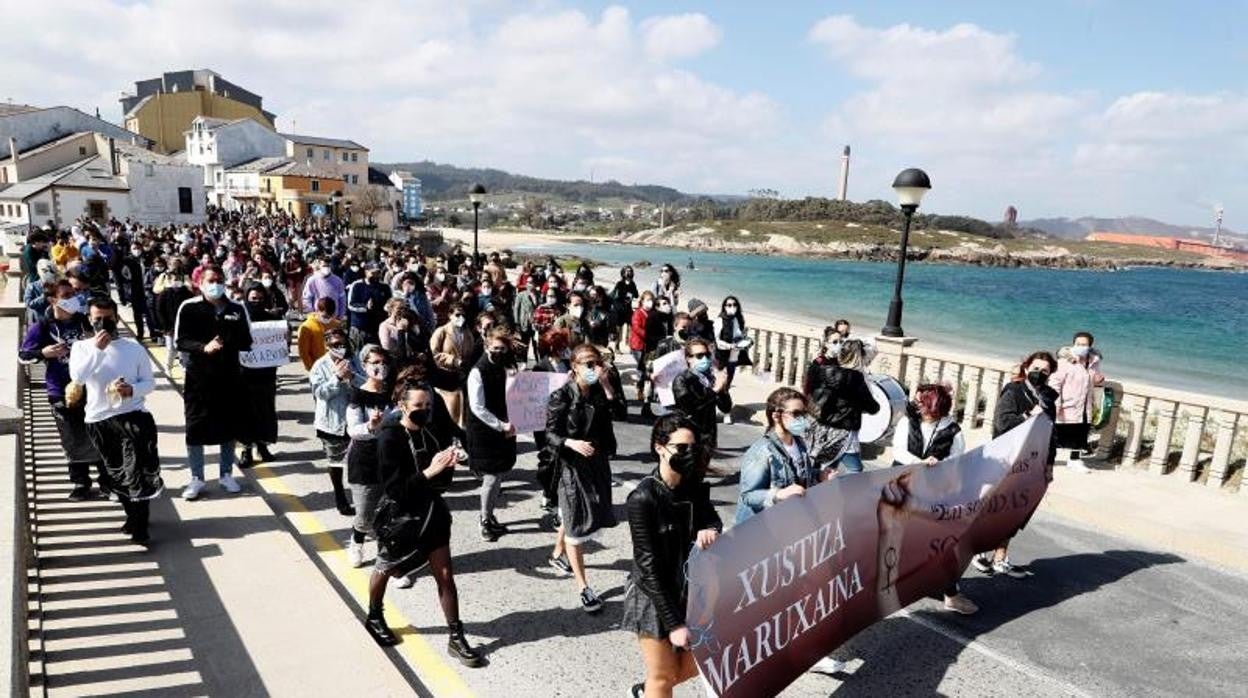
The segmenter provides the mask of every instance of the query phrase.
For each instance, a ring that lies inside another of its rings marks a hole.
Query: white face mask
[[[733,307],[726,307],[724,310],[725,315],[730,317],[735,316],[737,312],[737,308]]]
[[[648,311],[652,309],[654,305],[652,301],[648,300],[647,300],[642,303],[644,309]]]
[[[83,312],[82,300],[75,296],[61,299],[56,302],[56,307],[69,314],[75,314]]]
[[[266,288],[271,287],[273,282],[271,278],[261,278],[261,284]]]
[[[1090,354],[1090,346],[1077,345],[1072,347],[1071,352],[1073,356],[1080,359],[1085,358]]]
[[[583,306],[570,306],[569,311],[570,315],[574,318],[578,318],[582,317],[584,309]]]
[[[456,316],[452,318],[452,325],[456,328],[461,328],[464,326],[466,319],[464,316]]]
[[[327,266],[323,266],[317,270],[318,275],[323,278],[328,277],[331,273],[331,269]]]
[[[388,373],[388,367],[384,364],[366,364],[365,369],[366,372],[369,377],[379,380],[384,380]]]

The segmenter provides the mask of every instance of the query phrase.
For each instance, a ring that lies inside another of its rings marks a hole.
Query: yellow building
[[[203,116],[229,120],[248,117],[270,129],[275,129],[275,115],[263,110],[261,97],[227,81],[212,70],[191,70],[165,73],[161,77],[135,82],[135,93],[121,98],[125,128],[151,139],[155,144],[154,149],[166,154],[182,150],[185,146],[185,134],[196,117]]]
[[[319,210],[326,216],[338,216],[345,215],[343,198],[346,182],[342,176],[306,164],[290,161],[259,173],[260,182],[258,199],[260,207],[268,212],[284,211],[299,219],[314,217]]]

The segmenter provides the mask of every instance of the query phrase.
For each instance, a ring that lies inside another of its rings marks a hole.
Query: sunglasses
[[[809,416],[809,412],[803,409],[804,410],[782,410],[783,413],[791,416],[795,418],[800,418]]]
[[[696,445],[692,443],[672,443],[667,445],[668,450],[676,454],[682,454],[692,452]]]
[[[591,361],[580,362],[584,367],[593,369],[601,367],[603,364],[602,362],[595,360],[589,360]]]

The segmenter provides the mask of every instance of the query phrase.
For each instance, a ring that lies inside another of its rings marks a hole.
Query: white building
[[[142,223],[198,223],[204,221],[205,209],[201,170],[177,157],[164,156],[99,133],[83,132],[69,134],[25,151],[18,151],[15,138],[10,141],[11,155],[0,166],[17,175],[16,180],[0,183],[0,223],[38,225],[51,221],[59,227],[71,225],[79,217],[101,222],[129,217]]]
[[[348,197],[355,192],[356,188],[368,185],[369,149],[351,140],[320,137],[286,133],[279,135],[286,140],[285,155],[299,162],[342,177],[346,184]]]
[[[292,162],[289,158],[273,156],[257,158],[231,167],[225,170],[223,184],[218,190],[222,195],[222,205],[228,210],[238,210],[242,205],[260,206],[263,200],[267,201],[272,199],[271,192],[263,191],[262,174]]]
[[[211,203],[224,206],[228,197],[224,171],[240,164],[264,157],[280,157],[286,154],[287,144],[286,139],[249,118],[226,120],[200,116],[192,121],[190,129],[186,133],[185,161],[203,168],[202,186],[209,191],[209,199]]]

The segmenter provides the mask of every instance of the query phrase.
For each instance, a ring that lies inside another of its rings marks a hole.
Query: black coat
[[[691,369],[687,369],[672,381],[672,390],[675,403],[673,410],[683,415],[696,425],[700,441],[713,447],[717,442],[717,432],[718,424],[717,409],[728,413],[732,408],[731,395],[726,391],[718,393],[704,383],[701,377]]]
[[[239,352],[251,350],[252,340],[246,313],[242,305],[227,301],[219,313],[213,304],[200,297],[183,302],[177,314],[175,337],[176,349],[187,353],[189,358],[183,392],[186,427],[186,444],[191,445],[216,445],[244,437],[242,423],[247,413],[242,404],[244,400]],[[213,354],[204,353],[204,347],[215,337],[221,337],[225,347]]]
[[[436,418],[428,429],[409,432],[400,419],[395,416],[384,420],[377,437],[377,474],[385,493],[409,512],[418,512],[433,499],[439,499],[452,474],[452,469],[447,469],[430,481],[422,472],[431,464],[433,456],[451,445],[454,437],[448,432],[441,431]]]
[[[1030,411],[1039,403],[1042,410],[1051,420],[1055,419],[1058,393],[1046,384],[1034,391],[1023,381],[1011,381],[1004,386],[998,399],[993,420],[993,439],[999,436],[1030,419]],[[1056,437],[1051,438],[1047,463],[1053,463],[1056,455]]]
[[[842,367],[834,362],[826,362],[818,366],[809,382],[813,411],[817,419],[822,425],[855,432],[861,428],[862,414],[876,414],[880,408],[867,386],[865,376],[861,371]]]
[[[473,471],[488,474],[498,474],[510,471],[516,463],[516,440],[489,426],[468,409],[466,415],[467,450],[469,455],[469,466]],[[506,422],[508,418],[505,394],[507,377],[505,366],[492,363],[486,355],[478,361],[473,369],[480,373],[485,395],[485,408],[500,420]]]
[[[607,461],[608,454],[616,451],[616,442],[612,422],[613,407],[601,385],[592,386],[587,395],[582,395],[575,380],[570,380],[567,384],[552,393],[548,400],[546,432],[547,448],[550,453],[551,462],[558,463],[560,467],[577,467],[591,460],[562,446],[567,439],[585,440],[593,444],[596,450],[593,460]]]
[[[651,599],[663,627],[671,629],[684,625],[688,591],[685,575],[685,566],[698,532],[705,529],[722,530],[722,523],[710,499],[709,485],[702,483],[683,483],[674,490],[668,487],[656,471],[640,482],[627,498],[627,514],[633,546],[633,569],[631,577],[634,584]]]
[[[277,368],[254,368],[241,367],[243,390],[246,402],[244,407],[247,415],[240,425],[239,440],[245,443],[262,443],[271,444],[277,442],[278,421],[276,411]],[[257,322],[280,320],[284,318],[267,310],[249,305],[248,312],[251,322]]]

